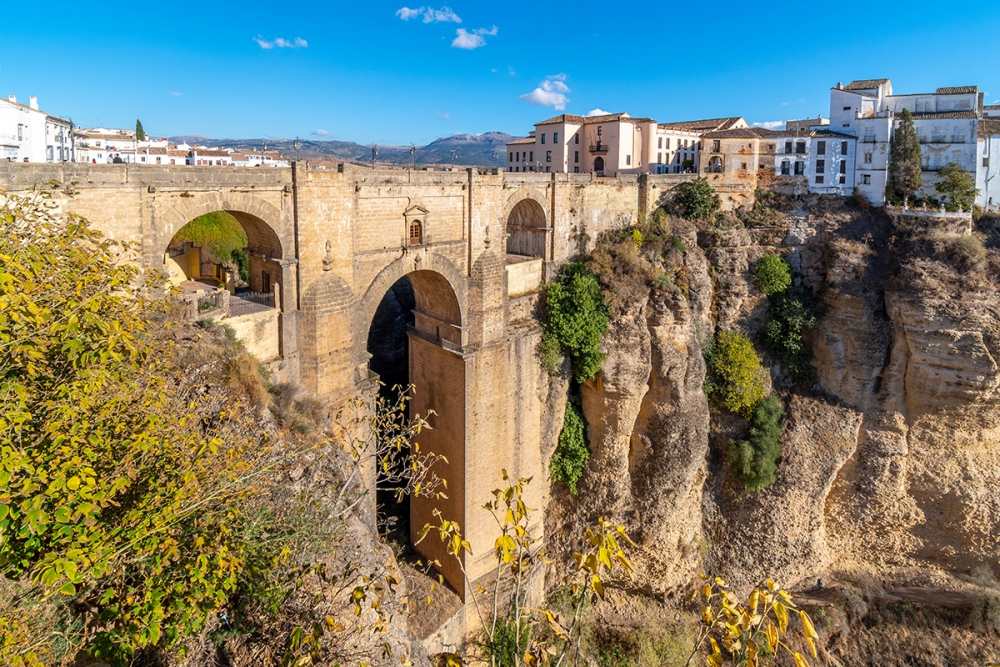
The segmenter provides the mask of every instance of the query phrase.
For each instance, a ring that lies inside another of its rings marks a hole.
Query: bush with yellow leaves
[[[690,593],[689,600],[700,599],[702,616],[699,634],[693,651],[686,664],[690,665],[707,640],[710,648],[706,663],[711,667],[721,667],[727,664],[749,667],[764,667],[783,650],[792,657],[796,667],[809,667],[806,659],[786,643],[789,617],[797,614],[812,656],[817,657],[815,641],[818,635],[808,615],[796,606],[790,594],[768,578],[764,585],[751,591],[745,604],[728,589],[723,579],[717,577],[711,579],[702,573],[703,585]]]

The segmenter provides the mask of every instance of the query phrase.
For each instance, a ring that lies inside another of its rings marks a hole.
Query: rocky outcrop
[[[579,521],[602,513],[625,521],[642,546],[634,558],[642,590],[662,592],[687,584],[700,566],[721,574],[740,587],[770,576],[793,583],[856,567],[905,577],[940,576],[995,562],[1000,545],[1000,303],[988,275],[980,290],[957,289],[946,279],[911,280],[907,267],[919,245],[905,240],[915,233],[880,215],[829,202],[813,210],[799,210],[770,228],[701,231],[701,250],[689,243],[684,265],[691,282],[690,299],[654,291],[626,315],[614,320],[604,342],[608,357],[598,379],[582,388],[592,454],[579,499],[570,503],[555,497]],[[786,403],[785,435],[776,484],[757,495],[747,494],[730,476],[724,453],[727,441],[746,432],[744,421],[711,410],[701,389],[705,371],[700,344],[719,328],[758,332],[767,303],[752,279],[757,260],[771,251],[785,255],[796,269],[799,283],[821,298],[825,312],[811,338],[817,380],[809,386],[796,385],[775,363],[771,369],[774,386]],[[936,270],[956,275],[963,272],[937,259]]]

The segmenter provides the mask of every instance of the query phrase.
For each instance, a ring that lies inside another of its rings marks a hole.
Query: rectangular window
[[[548,166],[545,168],[545,172],[547,173],[551,173],[551,168],[552,167]]]
[[[815,168],[816,173],[823,173],[825,170],[825,160],[817,160],[816,163],[816,170]]]
[[[846,160],[841,160],[840,162],[840,166],[839,171],[841,174],[846,174],[847,162]]]
[[[546,135],[544,132],[541,136],[541,144],[546,144]]]
[[[671,138],[669,137],[666,138],[666,143],[665,147],[668,151],[671,147]]]
[[[789,140],[785,142],[785,154],[789,154],[793,152],[793,141]]]
[[[781,164],[781,175],[790,175],[790,164],[788,160],[784,160]]]
[[[657,163],[662,163],[662,154],[663,153],[659,152],[657,154]]]
[[[846,176],[842,174],[839,178],[839,183],[841,184],[845,184],[846,182]]]
[[[817,175],[815,178],[815,182],[818,184],[822,184],[824,181],[824,176],[822,175]]]
[[[713,151],[718,152],[720,151],[721,144],[721,140],[713,140]]]
[[[579,151],[575,151],[574,154],[574,162],[577,163],[579,162]]]
[[[862,184],[865,185],[870,185],[871,183],[871,178],[870,174],[863,174],[862,177]]]
[[[826,142],[824,141],[818,141],[817,144],[817,154],[820,155],[825,155],[826,146]]]
[[[579,144],[579,133],[577,132],[574,137],[574,142],[575,144]]]
[[[850,106],[843,107],[843,110],[846,111],[851,111],[852,109],[852,107],[851,106]]]
[[[546,162],[551,162],[552,160],[552,151],[546,151]]]
[[[805,163],[801,161],[795,161],[794,172],[795,175],[803,175],[805,172]]]
[[[658,148],[661,149],[662,149],[663,145],[663,137],[659,137],[658,140]]]
[[[577,166],[578,167],[574,167],[574,173],[578,173],[580,172],[580,168]]]
[[[842,154],[846,155],[848,152],[848,142],[846,141],[842,141],[841,146],[841,150]]]
[[[873,161],[873,153],[871,152],[865,152],[864,155],[864,162],[867,163],[872,163]]]
[[[875,131],[873,127],[866,127],[864,134],[864,142],[874,142],[875,138]]]
[[[556,133],[553,133],[553,142],[554,144],[558,144],[559,142],[559,136],[558,132],[554,132]]]
[[[982,166],[984,167],[988,167],[989,165],[989,157],[983,157],[982,162]]]
[[[533,162],[534,160],[533,155],[533,151],[529,151],[529,162]]]
[[[627,155],[626,158],[626,164],[627,166],[631,165],[631,155]]]

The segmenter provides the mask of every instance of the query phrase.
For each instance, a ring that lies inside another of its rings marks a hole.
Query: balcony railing
[[[591,153],[607,153],[609,149],[609,145],[599,142],[595,144],[591,144],[589,148]]]

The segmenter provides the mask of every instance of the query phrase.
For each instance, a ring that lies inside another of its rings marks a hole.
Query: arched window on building
[[[409,223],[409,245],[413,246],[422,244],[422,224],[420,220],[414,220]]]

